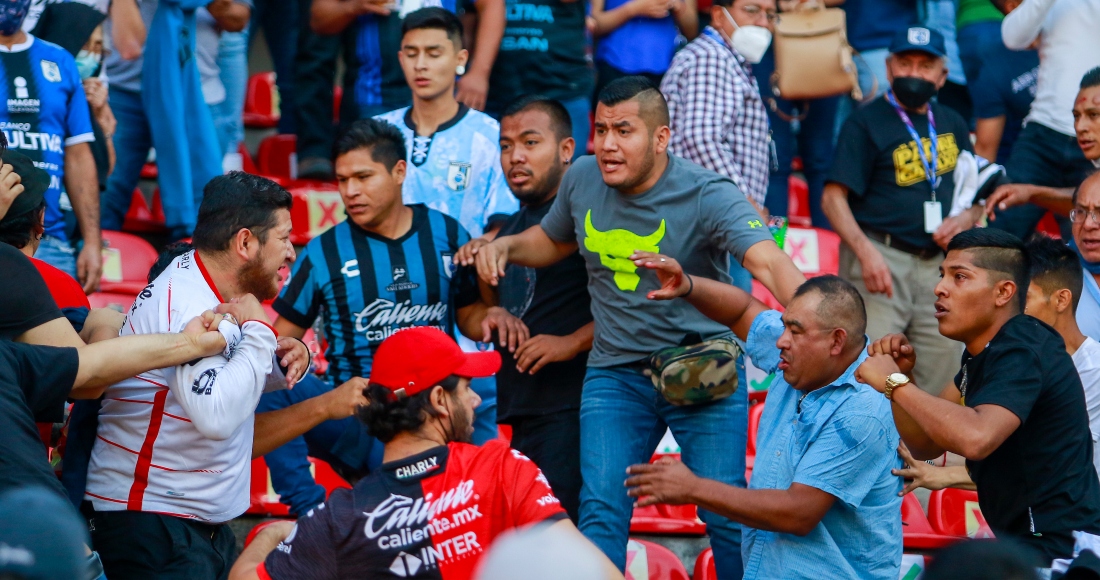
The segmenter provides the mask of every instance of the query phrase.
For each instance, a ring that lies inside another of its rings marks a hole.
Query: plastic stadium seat
[[[911,493],[904,496],[901,508],[903,539],[903,545],[906,550],[931,550],[938,549],[962,540],[962,538],[942,535],[933,530],[916,496]]]
[[[635,539],[629,539],[627,546],[626,572],[625,576],[626,580],[690,580],[686,570],[677,556],[667,548],[651,542]]]
[[[248,80],[243,117],[244,125],[251,128],[274,128],[278,123],[280,118],[279,105],[279,98],[274,72],[253,74]]]
[[[326,462],[316,458],[310,457],[308,458],[312,465],[312,470],[315,481],[326,489],[326,499],[335,489],[351,488],[352,486],[345,480]]]
[[[253,540],[264,528],[282,521],[290,521],[277,519],[276,520],[266,521],[260,523],[253,527],[251,531],[247,535],[243,545],[247,547]]]
[[[1036,226],[1036,230],[1056,239],[1061,239],[1061,230],[1059,224],[1054,218],[1054,214],[1048,211],[1044,215]]]
[[[658,504],[644,507],[635,507],[632,515],[630,529],[631,533],[671,535],[682,535],[701,536],[706,533],[706,526],[698,517],[697,508],[693,505],[679,505]],[[681,456],[677,454],[654,454],[650,462],[654,462],[663,457],[671,457],[678,460]]]
[[[932,492],[929,499],[929,514],[928,518],[932,528],[938,533],[949,536],[972,538],[993,538],[994,536],[985,519],[978,504],[978,494],[973,491],[949,488]]]
[[[137,294],[104,292],[95,292],[87,297],[92,308],[111,308],[120,312],[126,313],[134,302]]]
[[[103,250],[103,271],[100,288],[102,292],[109,292],[139,294],[147,285],[149,270],[159,256],[157,250],[142,238],[127,233],[111,231],[103,231],[102,236],[105,242]]]
[[[151,204],[147,202],[144,195],[140,189],[134,189],[129,210],[124,219],[123,230],[129,232],[152,233],[162,233],[167,232],[166,221],[161,202],[158,189],[154,190]]]
[[[141,167],[140,175],[141,179],[156,180],[160,174],[158,168],[155,162],[147,162]]]
[[[717,575],[714,560],[712,548],[707,548],[697,558],[694,569],[692,580],[717,580]]]
[[[751,406],[749,411],[747,449],[748,454],[752,455],[756,455],[756,446],[760,421],[764,408],[764,403],[759,403]]]
[[[295,245],[304,245],[317,236],[345,219],[344,207],[336,185],[331,183],[306,181],[296,181],[289,184],[288,188],[294,199],[291,211],[292,223],[291,241]]]
[[[788,219],[790,224],[799,226],[808,227],[812,225],[810,210],[808,185],[806,181],[792,174],[788,180]]]
[[[242,158],[242,170],[247,173],[259,175],[258,169],[248,149],[243,141],[239,144],[238,151]]]
[[[811,277],[827,274],[839,274],[839,253],[840,239],[838,235],[828,230],[790,226],[787,231],[784,247],[784,251],[791,257],[793,262],[806,276]],[[759,281],[754,280],[752,295],[770,308],[782,311],[782,306]]]
[[[269,471],[263,457],[253,459],[251,467],[250,500],[250,505],[246,512],[248,514],[275,517],[285,517],[289,515],[289,507],[279,502],[279,496],[274,490],[271,483]]]
[[[277,134],[269,136],[263,139],[259,145],[256,158],[256,164],[259,174],[266,177],[274,176],[292,180],[296,174],[296,135]]]

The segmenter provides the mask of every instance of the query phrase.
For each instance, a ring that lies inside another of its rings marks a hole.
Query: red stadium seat
[[[1036,227],[1036,231],[1042,232],[1051,237],[1057,239],[1061,239],[1061,229],[1054,217],[1054,214],[1048,211],[1044,215]]]
[[[717,580],[717,576],[712,548],[707,548],[697,558],[694,569],[692,580]]]
[[[251,531],[248,533],[244,542],[244,546],[247,547],[260,532],[265,528],[284,520],[275,519],[277,520],[265,521],[260,523],[253,527]]]
[[[95,292],[87,297],[92,308],[111,308],[120,312],[126,313],[136,299],[136,294],[104,292]]]
[[[690,580],[687,572],[679,558],[667,548],[651,542],[635,539],[629,539],[627,546],[627,555],[625,576],[626,580]]]
[[[154,190],[151,204],[147,202],[144,195],[140,189],[134,189],[129,210],[124,219],[123,230],[129,232],[152,233],[167,233],[166,220],[160,200],[159,189]]]
[[[635,507],[632,515],[630,529],[631,533],[650,534],[703,536],[706,532],[706,525],[698,518],[697,509],[694,505],[677,505],[657,504],[644,507]],[[681,455],[677,454],[656,454],[651,458],[651,462],[667,456],[679,460]]]
[[[158,256],[158,252],[142,238],[122,232],[103,231],[102,236],[105,242],[103,250],[103,271],[100,288],[102,292],[138,294],[147,286],[148,273]]]
[[[978,503],[978,494],[973,491],[949,488],[932,492],[929,499],[929,521],[933,530],[943,535],[970,538],[993,538],[994,536],[985,519]]]
[[[140,174],[141,179],[155,180],[158,178],[159,174],[158,168],[155,162],[146,162],[142,167]]]
[[[904,496],[901,508],[903,539],[903,545],[906,550],[932,550],[941,548],[961,540],[963,538],[942,535],[933,530],[916,496],[911,493]]]
[[[289,515],[289,508],[280,502],[278,494],[273,490],[268,469],[264,458],[260,457],[252,460],[251,471],[250,496],[250,507],[246,510],[246,514],[274,517],[285,517]]]
[[[747,445],[747,452],[751,455],[756,455],[756,446],[760,421],[764,408],[764,403],[760,403],[751,406],[749,412],[748,434]]]
[[[510,444],[512,437],[512,426],[505,424],[498,424],[498,438]]]
[[[351,488],[352,486],[338,474],[335,471],[327,462],[313,457],[308,458],[312,465],[311,469],[316,482],[324,487],[326,491],[326,498],[337,489]]]
[[[304,245],[317,236],[345,219],[344,207],[336,186],[332,183],[308,181],[294,181],[287,186],[294,199],[292,210],[292,223],[291,242],[296,245]]]
[[[280,117],[278,92],[273,72],[253,74],[248,80],[243,117],[244,125],[251,128],[273,128],[278,124]]]
[[[256,161],[257,169],[260,175],[267,177],[275,176],[291,180],[296,173],[296,135],[277,134],[267,137],[262,140],[258,148]]]
[[[792,174],[788,180],[788,201],[789,205],[788,210],[788,220],[790,224],[809,228],[812,224],[810,210],[808,185],[806,181]]]
[[[840,239],[838,235],[828,230],[790,226],[787,231],[784,247],[784,251],[790,256],[795,264],[806,276],[811,277],[827,274],[839,274],[839,253]],[[782,306],[761,283],[754,279],[752,295],[770,308],[782,311]]]
[[[335,125],[339,123],[339,117],[342,104],[343,93],[343,89],[341,85],[335,85],[333,92],[334,97],[333,108],[333,124]]]
[[[240,142],[238,149],[238,153],[242,156],[242,170],[247,173],[259,175],[258,169],[249,151],[244,142]]]

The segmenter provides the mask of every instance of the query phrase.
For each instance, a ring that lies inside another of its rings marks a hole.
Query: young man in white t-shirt
[[[405,205],[421,203],[454,219],[475,239],[487,233],[490,241],[507,217],[519,210],[519,203],[507,185],[500,162],[499,123],[487,115],[459,103],[455,97],[456,77],[465,73],[470,53],[463,47],[461,22],[455,14],[441,7],[428,7],[411,12],[403,22],[399,59],[413,98],[413,105],[375,117],[399,127],[405,137],[408,165],[402,192]],[[493,377],[472,380],[472,387],[483,400],[475,424],[474,442],[479,444],[496,437],[496,383]],[[475,342],[460,336],[455,337],[467,353],[479,350]]]
[[[1083,273],[1076,253],[1059,240],[1043,236],[1037,236],[1026,245],[1030,267],[1030,278],[1025,313],[1052,327],[1061,336],[1077,370],[1084,390],[1093,445],[1093,465],[1100,477],[1100,343],[1082,333],[1078,325],[1075,314],[1083,289]],[[901,455],[909,466],[900,470],[895,470],[895,474],[911,480],[902,491],[906,494],[919,486],[934,490],[949,487],[976,489],[964,466],[935,467],[914,459],[903,449]]]

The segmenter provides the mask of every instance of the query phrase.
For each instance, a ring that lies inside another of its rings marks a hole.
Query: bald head
[[[647,78],[640,76],[629,76],[614,80],[602,89],[598,96],[599,103],[605,106],[610,107],[629,101],[638,102],[639,116],[651,132],[670,125],[670,117],[667,103],[661,92]]]
[[[845,350],[863,348],[867,319],[864,301],[856,288],[850,283],[843,279],[833,275],[827,275],[808,279],[796,291],[793,299],[811,295],[819,297],[816,313],[825,326],[844,329],[847,336]]]

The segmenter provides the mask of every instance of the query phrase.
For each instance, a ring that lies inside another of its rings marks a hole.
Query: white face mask
[[[734,20],[727,9],[723,8],[723,12],[728,20],[735,28],[732,38],[729,40],[732,47],[751,64],[756,64],[760,62],[772,41],[772,33],[766,28],[754,25],[739,26]]]

